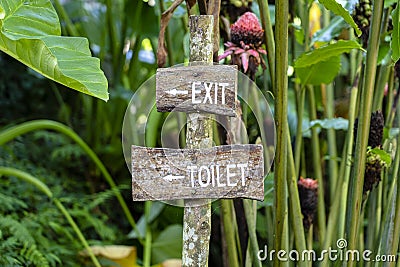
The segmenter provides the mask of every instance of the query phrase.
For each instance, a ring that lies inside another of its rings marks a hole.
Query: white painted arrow
[[[188,90],[182,90],[172,89],[165,92],[167,92],[167,93],[172,95],[175,96],[178,94],[182,94],[187,95],[189,93]]]
[[[184,176],[178,176],[170,174],[164,177],[163,178],[163,179],[171,182],[171,181],[179,179],[183,179],[186,177]]]

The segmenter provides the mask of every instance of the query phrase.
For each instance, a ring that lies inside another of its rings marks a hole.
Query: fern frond
[[[82,209],[75,209],[71,211],[70,210],[72,216],[76,217],[79,222],[80,226],[83,228],[88,228],[93,227],[95,231],[102,239],[111,240],[115,240],[116,237],[115,232],[113,229],[105,224],[106,219],[102,218],[103,219],[100,219],[92,215],[88,210]]]
[[[37,140],[39,140],[41,139],[48,143],[55,144],[65,144],[69,142],[70,142],[65,136],[59,133],[55,132],[48,131],[44,130],[38,130],[33,133],[33,137]]]
[[[7,195],[0,192],[0,211],[4,212],[8,211],[9,212],[15,211],[21,209],[25,209],[28,207],[26,203],[23,201],[19,199],[12,196]]]
[[[115,196],[115,191],[117,191],[121,192],[121,191],[126,189],[130,189],[130,186],[126,185],[121,185],[114,189],[110,189],[100,192],[90,195],[86,198],[85,197],[84,202],[88,201],[85,207],[86,208],[90,210],[96,207],[110,199],[113,199]]]
[[[25,225],[22,224],[18,221],[9,216],[5,216],[7,217],[0,217],[0,230],[1,228],[3,232],[9,231],[9,236],[14,236],[17,240],[23,244],[24,243],[35,244],[35,240],[34,239],[30,233],[29,229],[27,229]]]
[[[38,250],[37,246],[34,244],[24,243],[24,245],[20,252],[20,254],[26,261],[31,262],[34,266],[41,267],[50,267],[50,265],[48,261],[42,252]]]
[[[55,149],[54,150],[51,155],[52,160],[53,159],[60,158],[66,160],[78,159],[80,157],[85,154],[81,147],[76,144],[68,144],[64,145]]]

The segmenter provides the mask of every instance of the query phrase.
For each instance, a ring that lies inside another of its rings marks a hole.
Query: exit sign
[[[236,116],[237,98],[237,71],[235,67],[225,65],[195,66],[183,67],[161,68],[157,70],[156,77],[156,105],[159,112],[179,111],[188,113],[193,112],[203,112],[229,116]]]

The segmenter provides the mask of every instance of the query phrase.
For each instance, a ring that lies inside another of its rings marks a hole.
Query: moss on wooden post
[[[184,208],[183,237],[182,266],[208,266],[209,244],[211,229],[211,204],[200,200],[187,200],[186,202],[189,207]],[[190,62],[203,62],[211,65],[213,60],[213,15],[205,15],[203,16],[190,16],[189,26],[190,28]],[[187,148],[206,148],[213,146],[212,135],[212,120],[207,115],[198,113],[187,114],[187,133],[186,140]]]

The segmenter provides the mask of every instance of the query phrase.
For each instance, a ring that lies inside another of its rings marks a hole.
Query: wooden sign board
[[[203,112],[236,117],[237,81],[237,71],[235,67],[224,65],[193,65],[195,66],[164,68],[158,68],[156,75],[156,101],[157,111],[162,112],[179,111],[188,113],[197,112]]]
[[[246,144],[248,145],[235,145],[219,146],[203,149],[185,149],[151,148],[132,146],[132,193],[134,201],[157,200],[197,199],[228,198],[248,198],[258,200],[264,200],[264,180],[263,149],[261,145]]]

